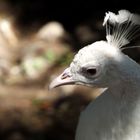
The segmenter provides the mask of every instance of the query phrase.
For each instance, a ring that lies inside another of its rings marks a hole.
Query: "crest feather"
[[[103,26],[106,25],[106,38],[108,43],[113,46],[121,48],[125,45],[129,43],[134,39],[140,34],[140,16],[136,14],[131,13],[127,10],[121,10],[117,12],[119,13],[117,14],[112,13],[114,12],[110,12],[106,13],[106,15],[104,19]]]

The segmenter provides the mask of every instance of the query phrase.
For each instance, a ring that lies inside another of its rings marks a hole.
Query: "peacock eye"
[[[95,75],[96,73],[96,69],[94,68],[88,68],[90,69],[86,69],[87,74],[91,75]]]
[[[96,68],[95,67],[87,68],[83,67],[82,70],[83,75],[88,76],[94,76],[97,72]]]

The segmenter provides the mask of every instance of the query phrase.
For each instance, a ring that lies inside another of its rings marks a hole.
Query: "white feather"
[[[106,13],[106,15],[104,19],[103,25],[106,25],[106,37],[109,44],[113,46],[121,48],[122,47],[127,44],[134,39],[140,34],[140,16],[136,14],[133,14],[126,10],[120,10],[117,15],[111,12]]]

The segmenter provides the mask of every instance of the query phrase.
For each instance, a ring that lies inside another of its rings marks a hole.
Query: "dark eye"
[[[82,71],[83,75],[88,76],[94,76],[97,72],[96,68],[94,67],[90,67],[86,68],[88,67],[84,67],[81,69],[81,73]]]
[[[88,68],[90,69],[86,69],[86,73],[90,75],[95,75],[96,73],[96,69],[94,68]]]

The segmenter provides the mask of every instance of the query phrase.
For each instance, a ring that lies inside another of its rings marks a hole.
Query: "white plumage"
[[[137,63],[127,56],[122,53],[121,50],[122,48],[137,36],[140,30],[140,16],[136,14],[133,14],[126,10],[120,10],[117,15],[111,12],[108,12],[105,17],[103,25],[106,25],[107,41],[98,41],[81,49],[76,55],[73,61],[67,69],[58,77],[51,83],[50,88],[51,88],[67,84],[80,84],[88,86],[94,86],[98,87],[107,88],[95,101],[91,102],[85,110],[81,113],[76,133],[76,140],[140,140],[140,67]]]

